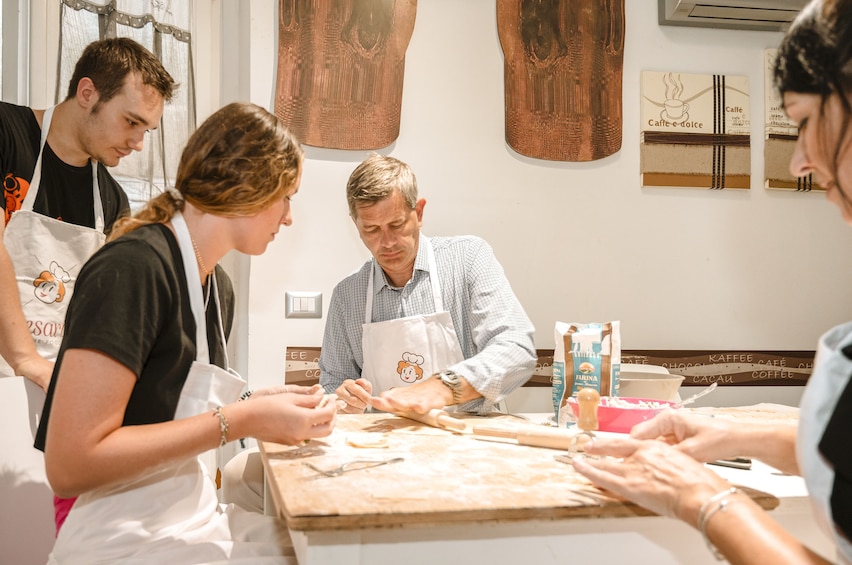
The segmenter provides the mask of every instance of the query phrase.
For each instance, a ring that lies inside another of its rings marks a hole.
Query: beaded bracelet
[[[214,411],[214,415],[218,417],[219,421],[220,431],[221,434],[220,447],[225,446],[228,442],[229,423],[226,417],[222,411],[222,406],[218,406]]]
[[[706,530],[708,524],[711,518],[717,513],[725,510],[728,505],[737,500],[731,501],[726,498],[739,492],[736,487],[732,487],[714,495],[703,504],[699,510],[697,521],[697,528],[701,534],[714,557],[720,561],[725,559],[722,554],[710,540]],[[714,507],[713,503],[718,503]]]

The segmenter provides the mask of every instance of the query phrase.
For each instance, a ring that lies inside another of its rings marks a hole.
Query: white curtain
[[[189,136],[195,128],[195,99],[190,30],[190,0],[62,0],[59,62],[56,101],[64,100],[75,64],[87,44],[99,39],[113,37],[127,37],[132,38],[152,51],[179,85],[171,102],[166,104],[160,127],[146,135],[144,150],[125,157],[111,172],[127,191],[131,206],[135,209],[173,183],[180,155]]]

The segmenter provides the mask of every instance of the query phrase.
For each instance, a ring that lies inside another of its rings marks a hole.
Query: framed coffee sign
[[[750,189],[750,116],[748,78],[743,76],[711,75],[666,72],[642,71],[641,76],[641,138],[640,161],[642,186],[683,187],[714,189]]]

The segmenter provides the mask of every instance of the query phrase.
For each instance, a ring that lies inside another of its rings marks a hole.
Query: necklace
[[[194,239],[190,237],[193,248],[199,265],[201,269],[205,276],[209,275],[209,271],[204,263],[200,253],[197,245]]]

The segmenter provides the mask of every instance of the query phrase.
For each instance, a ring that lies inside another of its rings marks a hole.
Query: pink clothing
[[[61,527],[64,522],[74,503],[77,498],[61,498],[54,495],[54,501],[55,519],[56,531],[57,537]]]

